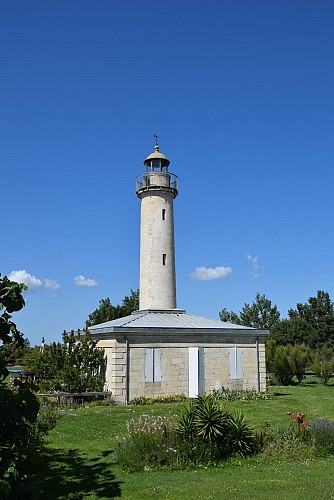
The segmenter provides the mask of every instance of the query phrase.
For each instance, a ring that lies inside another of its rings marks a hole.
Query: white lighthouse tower
[[[155,144],[155,151],[144,160],[145,172],[136,177],[136,194],[141,200],[140,252],[140,310],[167,310],[176,309],[176,287],[175,264],[174,231],[173,201],[178,193],[178,177],[168,171],[170,162],[159,150],[159,144]]]

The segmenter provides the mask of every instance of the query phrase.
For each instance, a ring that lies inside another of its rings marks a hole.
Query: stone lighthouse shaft
[[[148,156],[144,162],[145,172],[136,177],[136,194],[141,200],[140,250],[140,310],[168,310],[176,308],[176,287],[175,264],[173,202],[178,193],[178,180],[176,175],[168,172],[170,162],[160,151],[157,144],[153,153]]]

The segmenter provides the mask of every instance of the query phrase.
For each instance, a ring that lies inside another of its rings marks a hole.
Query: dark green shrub
[[[43,402],[40,406],[36,422],[36,429],[40,436],[41,437],[46,434],[52,429],[53,429],[58,421],[62,416],[66,414],[66,412],[58,407],[58,405],[54,402]]]

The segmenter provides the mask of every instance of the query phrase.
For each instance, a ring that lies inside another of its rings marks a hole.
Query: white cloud
[[[249,254],[246,255],[246,260],[251,263],[252,269],[252,270],[250,274],[253,279],[257,279],[260,275],[262,271],[262,269],[258,262],[258,258],[257,256],[253,256]]]
[[[35,292],[43,288],[50,288],[54,290],[59,290],[60,286],[55,280],[47,279],[49,278],[43,279],[38,278],[32,275],[25,270],[16,270],[18,271],[13,271],[9,274],[8,278],[13,281],[20,283],[24,283],[28,288],[28,292]]]
[[[58,290],[60,287],[59,282],[58,284],[55,280],[47,279],[43,279],[43,285],[45,288],[49,288],[54,290]]]
[[[224,266],[213,268],[208,268],[203,266],[201,267],[196,267],[195,271],[191,273],[191,277],[193,280],[206,281],[208,280],[223,279],[230,277],[233,273],[232,267],[224,267]]]
[[[94,279],[90,279],[86,278],[82,275],[79,275],[75,277],[75,282],[77,286],[92,287],[93,287],[97,286],[98,282]]]

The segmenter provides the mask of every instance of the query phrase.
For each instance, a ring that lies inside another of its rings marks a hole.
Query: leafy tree
[[[117,304],[116,307],[112,305],[109,297],[105,299],[101,299],[99,302],[99,307],[92,312],[88,317],[86,321],[86,328],[94,325],[99,324],[130,315],[134,311],[139,309],[139,290],[131,290],[130,296],[125,296],[122,302],[122,305]]]
[[[265,295],[260,295],[258,292],[252,305],[247,304],[245,303],[240,313],[240,318],[241,324],[247,326],[262,329],[269,329],[273,327],[278,322],[280,318],[280,314],[278,310],[276,305],[272,306],[271,300],[267,299]]]
[[[104,387],[106,362],[103,349],[97,348],[96,343],[89,332],[74,334],[73,330],[69,333],[63,332],[63,344],[53,342],[44,355],[48,362],[48,371],[55,379],[55,388],[63,390],[67,392],[84,392],[101,391]]]
[[[315,330],[308,322],[305,318],[298,317],[294,317],[290,319],[284,319],[274,325],[271,331],[270,337],[275,340],[281,345],[293,344],[301,344],[312,345],[313,340],[316,334]]]
[[[255,300],[251,305],[245,303],[239,315],[232,311],[229,311],[225,308],[221,310],[219,314],[221,321],[229,321],[233,323],[260,329],[269,329],[279,322],[280,318],[280,314],[276,305],[273,307],[271,302],[264,294],[260,296],[259,291],[256,295]]]
[[[44,380],[49,378],[52,376],[50,364],[50,358],[47,354],[48,345],[46,347],[46,351],[42,352],[39,346],[33,348],[26,351],[24,355],[22,360],[25,370],[31,375],[35,378]]]
[[[21,365],[23,361],[23,359],[26,353],[30,351],[30,344],[28,339],[24,339],[22,345],[18,346],[14,343],[7,344],[5,347],[6,356],[7,362],[9,365]]]
[[[34,437],[32,429],[38,415],[39,405],[28,384],[15,379],[13,390],[4,381],[8,375],[8,371],[6,367],[8,347],[12,346],[21,347],[24,343],[23,336],[11,319],[11,313],[21,310],[25,304],[22,292],[26,287],[10,280],[6,277],[0,278],[0,310],[3,311],[0,317],[0,340],[2,344],[0,348],[0,476],[0,498],[29,498],[27,476],[27,465],[35,446]]]
[[[319,347],[327,343],[334,343],[334,304],[331,300],[328,292],[321,291],[319,290],[316,297],[310,297],[306,303],[297,303],[296,309],[290,309],[288,312],[290,319],[300,318],[307,322],[310,326],[310,330],[308,344],[312,347]]]

